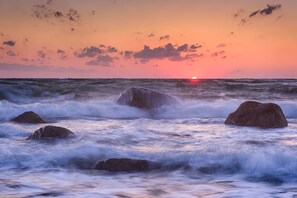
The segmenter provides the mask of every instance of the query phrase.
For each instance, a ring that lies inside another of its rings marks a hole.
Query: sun
[[[193,80],[197,80],[197,77],[196,76],[192,76],[191,80],[192,79]]]

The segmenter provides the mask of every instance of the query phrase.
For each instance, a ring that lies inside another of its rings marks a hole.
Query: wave
[[[297,183],[297,162],[296,149],[290,149],[271,146],[267,147],[255,148],[254,145],[248,146],[243,145],[239,148],[233,147],[224,147],[217,145],[215,150],[208,149],[183,151],[179,150],[171,150],[155,152],[137,150],[127,147],[126,149],[105,145],[97,145],[93,142],[86,142],[80,137],[69,142],[62,140],[56,143],[51,144],[25,141],[19,145],[8,144],[0,144],[0,169],[37,169],[43,171],[54,168],[75,169],[87,170],[91,169],[98,160],[104,160],[110,158],[121,158],[125,157],[137,159],[144,159],[161,163],[162,167],[160,171],[173,171],[180,170],[190,175],[193,171],[197,174],[208,175],[236,174],[250,180],[274,183],[291,182]]]
[[[182,99],[241,99],[241,98],[258,100],[277,99],[295,99],[297,94],[297,81],[288,79],[248,79],[206,80],[200,80],[194,83],[188,80],[184,79],[175,80],[171,79],[123,79],[33,79],[23,80],[18,79],[14,80],[0,80],[0,100],[5,100],[18,103],[28,103],[46,101],[50,101],[79,100],[108,98],[119,94],[123,91],[130,87],[143,87],[164,93],[171,94]]]
[[[133,107],[118,104],[112,99],[108,100],[69,101],[54,101],[40,102],[25,104],[18,104],[6,101],[0,101],[0,121],[7,121],[26,111],[34,111],[48,121],[62,119],[76,119],[101,118],[124,119],[151,118],[156,119],[168,119],[191,118],[226,118],[231,112],[235,111],[240,104],[245,101],[241,100],[216,100],[212,101],[206,100],[199,100],[185,101],[181,104],[175,105],[166,105],[151,111],[147,111]],[[289,118],[297,118],[297,102],[287,101],[271,101],[280,105],[283,110],[286,117]]]

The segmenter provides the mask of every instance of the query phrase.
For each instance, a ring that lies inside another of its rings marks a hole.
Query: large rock
[[[132,106],[145,109],[151,109],[160,107],[164,105],[176,104],[180,102],[175,98],[169,95],[155,91],[143,88],[135,88],[133,87],[128,89],[120,95],[117,101],[120,104]]]
[[[19,123],[28,123],[35,124],[42,123],[46,123],[39,115],[32,111],[27,111],[29,112],[24,112],[24,113],[12,119],[11,120],[11,121]]]
[[[37,130],[31,135],[26,139],[29,140],[42,140],[57,139],[55,138],[62,139],[72,137],[76,136],[75,135],[74,133],[67,129],[62,127],[52,126],[49,125],[41,128]]]
[[[247,101],[243,103],[242,103],[237,110],[229,115],[225,122],[225,124],[241,126],[251,126],[265,128],[280,128],[288,126],[287,120],[286,119],[281,108],[277,104],[271,103],[261,103],[253,101]]]
[[[95,169],[99,170],[116,171],[130,172],[139,171],[146,171],[160,168],[160,166],[158,163],[145,160],[134,159],[126,158],[113,158],[106,160],[97,162],[95,166]]]

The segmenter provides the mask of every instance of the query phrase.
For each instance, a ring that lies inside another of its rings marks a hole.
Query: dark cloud
[[[25,62],[29,62],[30,60],[26,58],[22,58],[21,60]]]
[[[107,48],[107,52],[110,53],[114,53],[118,51],[115,47],[108,46]]]
[[[147,59],[140,59],[140,63],[145,64],[149,62],[149,60]]]
[[[202,45],[194,44],[193,43],[190,47],[190,51],[192,51],[192,52],[197,50],[197,49],[202,47]]]
[[[6,54],[9,56],[16,56],[18,55],[14,52],[10,50],[9,51],[8,50]]]
[[[15,46],[15,43],[17,42],[10,40],[6,41],[5,42],[4,40],[3,45],[14,46]]]
[[[86,62],[87,65],[91,65],[106,66],[112,66],[110,65],[114,62],[114,58],[108,55],[98,55],[95,60],[93,60]]]
[[[186,44],[179,46],[177,49],[177,51],[182,52],[187,52],[188,50],[188,46],[190,45],[187,44]]]
[[[223,50],[221,51],[212,53],[211,56],[213,57],[217,57],[221,55],[224,55],[225,54],[225,50]]]
[[[201,53],[202,54],[186,54],[186,55],[182,57],[183,56],[176,57],[172,57],[168,59],[171,61],[184,61],[188,60],[193,61],[197,58],[205,56]]]
[[[244,11],[245,10],[241,9],[239,10],[234,14],[233,15],[234,18],[236,18],[240,16],[240,15],[244,13]]]
[[[48,0],[46,3],[46,5],[51,5],[53,2],[53,0]]]
[[[40,4],[36,4],[35,6],[34,4],[32,10],[36,18],[41,19],[45,19],[50,17],[54,14],[53,13],[47,6],[49,5],[45,4],[46,5]]]
[[[181,53],[177,51],[171,43],[169,43],[163,47],[154,48],[152,49],[148,46],[145,45],[143,50],[140,51],[135,53],[134,56],[135,58],[144,59],[161,59],[169,57],[179,56],[180,54]]]
[[[216,46],[219,48],[223,48],[227,46],[225,43],[221,43]]]
[[[64,16],[62,12],[58,11],[56,11],[55,13],[54,11],[54,16],[60,18],[58,17],[63,17]]]
[[[77,22],[80,18],[80,15],[77,10],[73,9],[69,9],[68,13],[67,14],[68,19],[71,21]]]
[[[24,38],[23,41],[23,43],[24,45],[28,43],[29,41],[29,39],[28,38]]]
[[[170,43],[167,44],[167,45],[151,49],[150,47],[145,45],[143,49],[144,50],[139,51],[134,53],[134,58],[136,59],[140,59],[141,64],[142,63],[145,63],[152,59],[167,59],[173,61],[180,61],[194,59],[192,58],[197,57],[197,54],[187,54],[183,56],[181,55],[182,51],[183,53],[189,51],[189,45],[187,44],[183,44],[185,45],[175,47]]]
[[[281,4],[275,5],[270,5],[268,4],[266,8],[262,9],[260,12],[261,15],[269,15],[273,13],[273,11],[277,10],[281,8]]]
[[[152,37],[156,36],[152,33],[148,35],[149,38]]]
[[[65,51],[60,49],[58,49],[57,52],[57,54],[65,54]]]
[[[4,50],[4,48],[0,46],[0,50]]]
[[[62,59],[62,60],[67,58],[67,56],[64,50],[59,49],[58,48],[57,53],[60,59]]]
[[[212,57],[216,57],[220,54],[217,52],[215,52],[211,54]]]
[[[190,44],[185,44],[177,47],[177,51],[182,52],[194,52],[198,50],[196,49],[203,47],[200,45],[196,44],[188,45]]]
[[[105,51],[99,48],[94,46],[89,46],[91,47],[87,47],[74,53],[75,56],[80,58],[87,57],[94,57],[100,54],[103,54],[104,52]]]
[[[271,5],[267,4],[267,7],[263,9],[259,9],[253,12],[249,15],[250,18],[260,14],[260,15],[264,16],[272,14],[275,10],[281,9],[282,5],[280,4],[275,5]]]
[[[169,40],[170,36],[171,35],[163,35],[165,36],[161,36],[159,40]]]
[[[247,20],[243,18],[242,20],[241,18],[239,25],[245,25],[247,22]]]
[[[44,51],[40,50],[37,52],[38,57],[42,59],[46,58],[46,53]]]
[[[39,4],[33,5],[32,11],[35,17],[41,20],[45,20],[54,24],[53,22],[55,22],[52,20],[57,19],[54,21],[65,22],[75,22],[79,21],[81,17],[78,11],[74,9],[70,8],[68,11],[68,12],[63,13],[62,11],[55,9],[55,7],[53,5],[53,1],[48,1],[47,3],[43,4]]]
[[[250,18],[256,15],[261,11],[259,10],[252,12],[249,16]]]
[[[133,53],[133,51],[131,51],[125,50],[127,51],[122,51],[120,54],[124,56],[126,58],[131,58],[131,57]]]

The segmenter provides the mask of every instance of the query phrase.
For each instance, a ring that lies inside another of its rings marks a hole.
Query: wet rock
[[[97,162],[95,166],[95,169],[99,170],[116,171],[130,172],[139,171],[145,171],[152,170],[160,168],[160,166],[158,163],[145,160],[134,159],[126,158],[113,158],[106,160]]]
[[[286,119],[281,108],[277,104],[271,103],[261,103],[253,101],[247,101],[243,103],[242,103],[237,110],[229,115],[225,122],[225,124],[231,125],[244,126],[250,126],[264,128],[280,128],[288,126],[287,120]]]
[[[62,127],[52,126],[49,125],[41,128],[35,131],[32,135],[27,138],[27,140],[41,140],[58,139],[63,139],[71,137],[74,137],[75,135],[74,133],[67,129]]]
[[[144,109],[151,109],[160,107],[164,105],[176,104],[180,103],[177,99],[169,95],[155,91],[143,88],[135,88],[133,87],[128,89],[120,95],[117,101],[119,104],[132,106]]]
[[[32,111],[27,111],[29,112],[24,112],[24,113],[12,119],[11,120],[11,121],[19,123],[29,123],[33,124],[46,123],[39,115]]]
[[[213,164],[208,164],[207,166],[203,166],[197,169],[202,173],[205,174],[209,174],[220,173],[224,173],[233,174],[241,170],[241,165],[237,162],[232,163],[234,164],[226,164],[224,165],[215,163]]]

